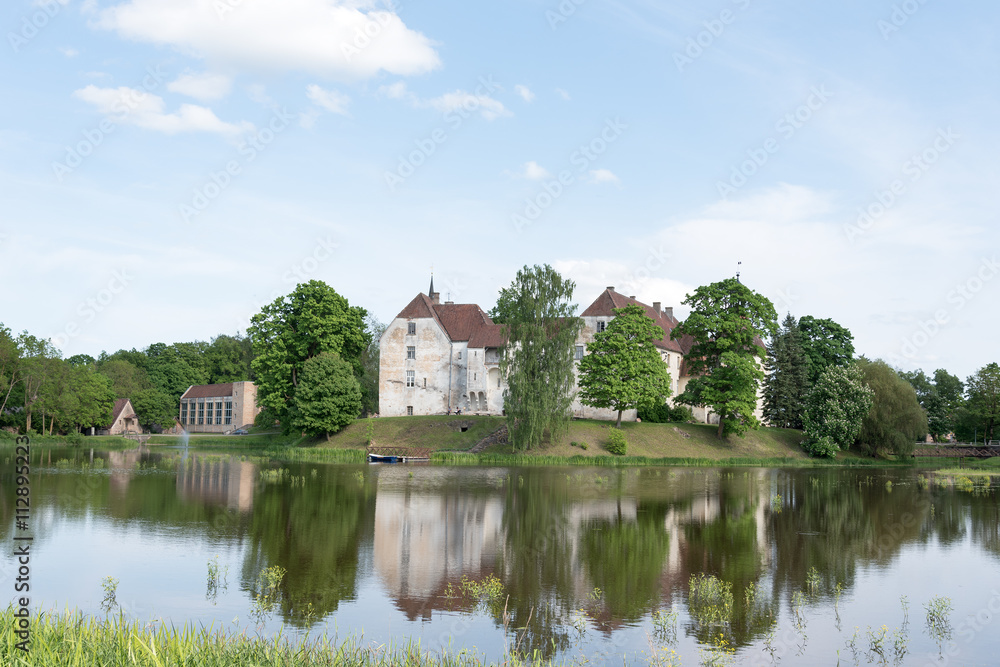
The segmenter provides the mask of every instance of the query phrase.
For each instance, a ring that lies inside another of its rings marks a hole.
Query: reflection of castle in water
[[[374,522],[374,566],[387,589],[406,607],[402,600],[418,598],[424,599],[441,594],[449,581],[459,581],[463,575],[476,579],[493,570],[496,555],[502,545],[502,529],[503,503],[498,493],[475,495],[457,485],[448,485],[444,478],[440,488],[427,488],[428,477],[438,471],[423,469],[419,488],[408,484],[405,469],[385,467],[380,470]]]
[[[180,464],[177,472],[176,485],[178,496],[185,501],[200,501],[206,503],[221,505],[233,510],[246,511],[252,509],[255,480],[257,476],[257,466],[251,463],[234,459],[227,460],[193,456]]]
[[[456,480],[448,470],[422,468],[416,482],[403,467],[385,467],[379,469],[374,525],[373,566],[390,594],[410,617],[428,616],[449,583],[458,583],[464,576],[477,581],[496,571],[501,557],[505,570],[518,559],[544,557],[541,553],[519,555],[509,538],[503,512],[512,510],[505,502],[508,492],[505,470],[487,471],[470,487],[467,471],[459,471]],[[589,491],[573,488],[567,502],[551,511],[559,513],[557,539],[567,548],[562,552],[568,561],[562,565],[572,582],[572,596],[582,601],[594,588],[582,551],[587,532],[611,525],[635,524],[646,508],[636,481],[630,477],[618,497],[587,497]],[[691,526],[707,526],[720,520],[733,499],[722,500],[717,480],[698,491],[683,483],[666,492],[662,528],[669,541],[662,568],[661,582],[664,594],[676,586],[686,586],[692,564]],[[745,487],[742,505],[751,516],[756,539],[753,546],[762,567],[771,561],[767,533],[770,492],[766,471],[757,471]]]

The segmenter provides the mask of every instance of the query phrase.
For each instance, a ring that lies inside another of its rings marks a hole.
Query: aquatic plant
[[[228,589],[228,565],[220,568],[218,554],[215,557],[207,562],[208,571],[206,589],[206,599],[210,599],[215,605],[217,596],[220,590],[223,592]]]
[[[677,640],[678,620],[679,612],[674,609],[669,610],[658,610],[652,614],[652,620],[654,628],[654,634],[656,638],[669,644],[674,644]]]
[[[733,603],[732,585],[719,579],[713,575],[701,573],[690,577],[689,584],[689,606],[692,616],[700,623],[705,625],[729,623],[731,618]]]
[[[116,596],[119,580],[110,576],[106,576],[102,581],[102,588],[104,592],[104,597],[101,604],[102,609],[106,612],[110,612],[113,607],[118,606]]]
[[[950,620],[950,614],[953,608],[950,598],[942,596],[934,596],[925,604],[926,616],[926,632],[938,645],[940,651],[944,644],[952,638],[953,631]]]
[[[270,566],[261,571],[258,576],[252,591],[252,601],[251,614],[260,622],[273,611],[280,597],[280,586],[287,571],[282,566]]]
[[[810,567],[807,573],[806,580],[807,588],[810,596],[814,596],[817,595],[820,586],[822,582],[821,577],[818,571],[815,567]]]

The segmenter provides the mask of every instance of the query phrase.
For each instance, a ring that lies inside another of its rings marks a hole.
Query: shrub
[[[609,441],[606,449],[611,453],[616,455],[623,456],[626,454],[627,446],[627,440],[624,433],[620,430],[616,428],[611,428],[609,436]]]
[[[693,413],[690,407],[681,405],[673,407],[666,404],[651,406],[645,406],[638,409],[638,416],[643,422],[654,423],[689,422],[694,422],[694,418]]]

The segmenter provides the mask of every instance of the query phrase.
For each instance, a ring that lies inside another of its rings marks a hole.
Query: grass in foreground
[[[323,666],[478,667],[488,664],[480,655],[467,651],[430,651],[413,642],[386,645],[371,643],[352,637],[339,642],[327,637],[311,640],[291,640],[280,635],[273,638],[252,637],[242,634],[210,629],[152,627],[119,618],[104,619],[85,616],[74,612],[59,615],[35,614],[30,621],[31,641],[28,653],[16,648],[20,640],[14,633],[14,610],[10,607],[0,612],[0,665],[12,667],[120,667],[316,667]],[[503,664],[514,666],[521,665],[544,666],[555,664],[537,657],[529,660],[512,655]]]

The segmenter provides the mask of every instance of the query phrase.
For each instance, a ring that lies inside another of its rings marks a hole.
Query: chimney
[[[673,318],[673,307],[667,307],[663,309],[663,313],[669,318]]]
[[[438,292],[431,292],[430,296],[433,304],[435,305],[439,305],[440,303],[440,293]]]
[[[606,290],[607,289],[609,291],[614,291],[614,286],[607,286]]]
[[[631,295],[627,298],[634,300],[636,299],[636,297],[635,295]]]
[[[661,309],[661,302],[653,302],[653,309],[657,315],[658,316],[659,316]]]
[[[454,305],[454,301],[450,301],[450,300],[445,302],[445,305]]]

